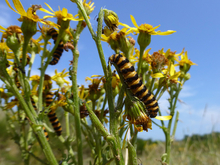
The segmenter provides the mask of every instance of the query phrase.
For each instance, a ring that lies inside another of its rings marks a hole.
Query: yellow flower
[[[84,101],[87,97],[89,94],[90,93],[86,92],[86,90],[84,86],[85,85],[81,85],[81,87],[79,87],[78,95],[80,99]]]
[[[109,43],[109,44],[114,51],[115,49],[116,53],[119,48],[122,51],[127,50],[129,47],[129,42],[126,37],[129,33],[127,32],[128,28],[124,28],[122,29],[118,32],[116,31],[110,34],[109,36],[104,34],[101,35],[102,39],[101,40],[105,42]]]
[[[58,107],[62,107],[68,104],[66,103],[68,102],[64,102],[64,100],[58,100],[60,101],[55,101],[54,103],[50,108],[50,110],[55,111]]]
[[[50,10],[50,11],[47,10],[43,8],[39,9],[44,12],[53,15],[51,16],[46,16],[42,17],[45,19],[49,18],[53,18],[56,17],[58,20],[58,25],[60,25],[62,21],[71,21],[69,20],[76,21],[81,21],[84,19],[80,18],[75,18],[79,15],[78,14],[73,17],[73,15],[68,13],[68,10],[65,8],[63,8],[61,12],[60,7],[58,11],[54,11],[47,3],[45,3]]]
[[[37,9],[35,5],[32,5],[32,7],[28,8],[27,12],[26,12],[21,3],[20,0],[13,0],[13,1],[15,8],[16,9],[13,9],[8,1],[9,0],[5,0],[9,7],[14,11],[19,14],[20,14],[21,17],[17,20],[22,21],[24,20],[22,19],[29,19],[35,22],[45,22],[41,19],[39,19],[39,18],[36,14],[36,10],[40,8],[40,5],[39,8],[38,7]]]
[[[63,87],[64,83],[69,84],[70,82],[64,79],[65,77],[69,76],[68,73],[70,72],[66,72],[65,74],[65,70],[66,70],[65,68],[62,72],[58,73],[56,68],[55,71],[55,75],[51,77],[53,81],[54,80],[57,84],[58,85],[61,87]]]
[[[4,88],[0,88],[0,93],[4,92]]]
[[[103,10],[104,12],[104,21],[105,23],[109,28],[112,32],[116,31],[119,24],[119,19],[116,13],[110,10],[105,9]]]
[[[94,10],[95,6],[92,5],[94,5],[94,1],[93,4],[91,0],[87,3],[85,2],[88,0],[83,0],[83,5],[86,11],[87,15],[91,15],[89,14]]]
[[[176,72],[175,70],[175,66],[174,64],[170,62],[167,69],[164,69],[162,72],[164,73],[157,73],[150,75],[154,78],[160,78],[164,77],[166,81],[169,81],[173,83],[179,83],[181,84],[180,80],[179,82],[178,79],[180,77],[181,73],[181,71]]]
[[[188,59],[187,50],[184,55],[182,53],[180,57],[181,57],[181,60],[178,60],[180,66],[183,66],[184,64],[188,64],[189,66],[193,65],[197,65],[197,64],[192,62],[192,61]]]
[[[164,55],[167,59],[172,61],[174,64],[174,61],[178,61],[178,56],[180,56],[182,52],[178,54],[177,55],[175,50],[174,52],[169,49],[165,52],[164,53],[164,48],[163,48],[157,52],[161,53],[160,54]]]
[[[35,81],[39,82],[40,80],[40,76],[38,75],[34,75],[29,78],[30,81]]]
[[[157,31],[154,30],[156,29],[160,26],[161,25],[159,25],[155,27],[151,26],[153,25],[145,24],[141,24],[139,27],[137,24],[134,17],[131,15],[130,15],[132,23],[133,23],[135,27],[129,27],[128,25],[120,23],[119,24],[126,27],[130,29],[128,32],[128,33],[133,32],[138,33],[143,32],[147,33],[151,35],[169,35],[175,32],[177,31],[169,30],[165,32]]]

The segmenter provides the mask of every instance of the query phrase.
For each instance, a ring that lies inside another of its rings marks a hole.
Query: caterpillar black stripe
[[[18,67],[17,66],[13,66],[13,70],[15,71],[14,80],[17,87],[18,88],[22,87],[21,86],[21,85],[18,78]]]
[[[53,127],[55,132],[56,132],[57,136],[60,136],[62,132],[62,128],[60,123],[55,112],[55,110],[50,110],[50,112],[48,114],[49,121],[50,121]],[[46,104],[47,108],[53,101],[53,97],[55,95],[51,92],[48,92],[46,95]]]
[[[16,88],[20,88],[21,86],[21,85],[18,78],[18,69],[21,69],[17,66],[16,62],[13,67],[13,69],[15,72],[14,78],[16,86],[18,87]],[[27,59],[26,65],[28,65],[30,61],[30,57],[28,54],[26,55]],[[20,58],[20,63],[22,63],[22,58]],[[8,66],[10,66],[9,63]]]
[[[45,128],[44,126],[43,129],[45,136],[47,140],[48,141],[49,141],[49,137],[48,133]],[[34,106],[34,108],[36,112],[37,108],[35,104],[35,102],[31,96],[31,101],[33,108]]]
[[[53,55],[53,58],[51,62],[50,61],[50,65],[55,65],[59,62],[60,58],[62,55],[64,48],[63,40],[62,42],[61,40]],[[48,30],[47,34],[52,37],[52,38],[54,41],[55,44],[57,39],[58,33],[54,28],[52,28]]]
[[[126,83],[134,95],[138,97],[145,105],[148,111],[150,117],[153,118],[157,116],[157,113],[159,109],[157,100],[155,98],[153,94],[151,94],[151,93],[142,82],[137,73],[134,69],[133,65],[130,63],[128,59],[120,54],[115,54],[110,57],[109,58],[110,62],[115,63],[119,68],[124,78]]]

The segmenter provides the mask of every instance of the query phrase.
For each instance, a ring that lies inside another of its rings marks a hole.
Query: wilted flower
[[[154,73],[160,72],[162,70],[164,66],[168,64],[168,59],[163,55],[157,52],[154,52],[151,56],[151,61],[152,59],[151,64],[151,66]]]
[[[93,75],[93,77],[92,75],[90,79],[90,77],[86,77],[86,81],[90,80],[92,84],[89,85],[89,94],[88,98],[94,101],[101,97],[103,95],[105,91],[103,85],[100,83],[103,81],[104,77],[102,76],[97,75]],[[93,78],[96,77],[98,78]]]

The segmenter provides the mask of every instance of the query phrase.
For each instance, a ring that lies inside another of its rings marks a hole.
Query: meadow
[[[213,133],[203,135],[199,135],[185,136],[184,139],[178,141],[174,140],[172,144],[171,157],[170,161],[170,165],[176,165],[174,164],[183,165],[216,165],[220,164],[220,133],[216,132],[211,132]],[[22,153],[16,142],[9,133],[8,126],[4,117],[5,113],[1,112],[0,127],[1,132],[0,141],[0,165],[23,165]],[[146,140],[141,139],[137,139],[137,150],[138,164],[147,165],[161,165],[161,155],[163,155],[165,148],[165,142],[161,141],[155,141],[150,139]],[[50,143],[57,159],[61,158],[65,153],[59,152],[63,150],[62,145],[57,138],[52,138]],[[91,153],[86,141],[83,137],[83,153],[84,153],[83,157],[85,161],[85,165],[89,165],[91,160]],[[35,146],[33,154],[46,160],[46,159],[40,147],[41,146]],[[30,158],[30,164],[40,165],[44,163],[38,161],[37,158],[32,155]]]

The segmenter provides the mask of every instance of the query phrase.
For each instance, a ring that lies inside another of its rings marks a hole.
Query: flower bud
[[[181,71],[184,71],[182,72],[187,73],[189,70],[191,66],[192,65],[190,65],[186,63],[182,64],[184,65],[180,65],[180,67],[179,67]]]
[[[138,37],[137,41],[140,47],[142,47],[143,50],[150,44],[151,40],[151,35],[145,32],[140,32],[138,36]]]
[[[103,10],[104,12],[104,20],[105,24],[109,27],[110,30],[115,31],[117,30],[119,23],[119,19],[116,13],[110,10],[105,9]]]
[[[41,50],[40,44],[35,41],[37,40],[31,39],[29,43],[27,48],[27,52],[31,54],[33,51],[35,54],[39,54],[42,49]]]
[[[21,44],[21,40],[22,42],[21,38],[22,38],[21,34],[22,32],[20,27],[15,25],[13,26],[9,26],[6,31],[2,36],[2,38],[6,38],[7,39],[6,42],[7,46],[13,51],[15,52],[16,51],[20,48]]]
[[[188,73],[186,73],[184,77],[185,80],[189,80],[191,77],[192,76]]]
[[[37,23],[34,21],[30,19],[24,17],[21,27],[21,29],[24,35],[24,39],[29,38],[27,39],[31,38],[35,33],[36,35],[37,29]]]
[[[148,71],[149,69],[149,64],[145,61],[143,61],[143,63],[141,67],[142,71],[142,73],[144,73]]]
[[[130,43],[128,39],[127,39],[124,30],[123,32],[123,28],[118,34],[117,32],[116,39],[118,42],[120,50],[125,54],[129,54],[127,53],[130,52],[132,50],[133,46],[134,45]]]

